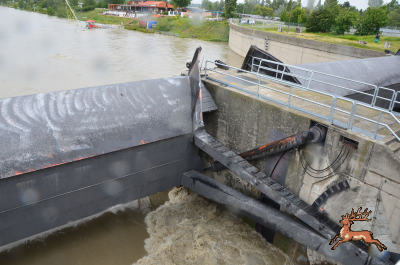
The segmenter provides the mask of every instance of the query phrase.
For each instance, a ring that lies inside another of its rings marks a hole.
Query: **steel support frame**
[[[264,194],[279,204],[292,214],[319,233],[328,240],[334,237],[339,232],[340,227],[325,217],[323,221],[314,210],[310,206],[288,190],[273,180],[234,152],[225,147],[213,137],[203,130],[195,133],[194,138],[194,142],[196,146],[229,169],[236,175],[255,187]],[[371,258],[368,254],[366,245],[359,242],[351,243],[346,244],[342,244],[344,252],[339,255],[339,251],[331,254],[336,260],[346,252],[347,260],[353,260],[349,264],[353,265],[358,264],[385,264],[379,260]],[[329,246],[327,242],[324,246]]]
[[[253,198],[244,195],[238,191],[214,180],[194,170],[183,173],[182,178],[181,185],[217,203],[234,210],[237,214],[245,216],[296,241],[310,249],[314,250],[345,265],[362,265],[366,264],[366,260],[359,256],[353,255],[349,252],[350,248],[345,248],[332,250],[328,240],[318,233],[302,223],[295,220],[288,215],[279,211],[260,202]],[[375,260],[372,264],[384,264],[379,261]]]

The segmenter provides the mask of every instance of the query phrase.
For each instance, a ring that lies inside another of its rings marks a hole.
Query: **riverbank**
[[[158,24],[154,29],[146,29],[138,26],[138,20],[130,18],[113,16],[107,16],[100,14],[107,9],[97,8],[96,9],[84,12],[75,12],[77,19],[82,21],[93,20],[97,23],[104,24],[124,25],[125,29],[130,30],[134,30],[146,33],[158,33],[177,37],[198,39],[206,41],[221,42],[228,42],[229,38],[229,26],[227,22],[208,21],[177,17],[173,17],[151,18],[151,20],[156,20]],[[36,10],[30,9],[28,11],[46,14],[45,10],[40,9]],[[59,16],[57,12],[51,15],[54,15],[63,18],[72,19],[71,14],[68,16]],[[18,9],[16,6],[9,2],[8,7]]]
[[[142,32],[163,34],[170,35],[183,38],[193,38],[207,41],[222,42],[228,42],[229,38],[229,26],[227,22],[205,21],[198,20],[186,18],[170,17],[163,17],[157,19],[157,26],[153,29],[145,29],[138,26],[138,22],[136,21],[129,25],[125,25],[125,29],[132,30],[137,30]]]
[[[240,25],[252,29],[263,31],[300,38],[312,40],[334,44],[338,44],[348,46],[359,48],[381,51],[387,50],[384,47],[384,45],[387,41],[391,43],[389,50],[396,51],[400,49],[400,38],[398,37],[381,36],[379,43],[375,43],[375,35],[360,36],[356,35],[349,34],[343,35],[337,35],[333,33],[306,33],[308,32],[296,33],[294,32],[294,28],[291,28],[288,33],[286,30],[288,28],[284,28],[284,32],[278,32],[278,27],[267,27],[263,28],[259,26],[255,25]],[[358,41],[363,41],[368,44],[359,44]]]

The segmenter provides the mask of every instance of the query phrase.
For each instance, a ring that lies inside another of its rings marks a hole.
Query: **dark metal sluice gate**
[[[218,203],[232,207],[242,214],[306,246],[340,262],[345,265],[384,264],[379,260],[369,257],[366,246],[361,244],[343,244],[335,251],[330,250],[329,241],[338,231],[339,227],[289,191],[246,161],[290,149],[324,138],[325,130],[316,127],[281,140],[238,155],[224,146],[220,142],[204,131],[201,112],[215,110],[215,104],[201,82],[199,63],[200,47],[189,65],[188,76],[152,80],[35,95],[0,100],[0,140],[2,144],[0,148],[0,248],[8,247],[12,244],[100,213],[115,205],[127,203],[176,186],[182,185]],[[202,174],[203,166],[199,154],[199,150],[209,155],[217,162],[212,169],[219,170],[226,168],[256,188],[299,220],[268,206]]]

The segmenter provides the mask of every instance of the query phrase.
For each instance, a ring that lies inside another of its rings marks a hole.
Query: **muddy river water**
[[[83,26],[71,21],[34,13],[0,7],[0,98],[10,97],[108,84],[180,75],[185,69],[186,62],[190,61],[196,48],[201,45],[204,59],[214,60],[218,59],[236,66],[240,66],[242,58],[230,51],[227,43],[216,43],[185,39],[156,34],[148,34],[120,29],[108,29],[84,30]],[[44,238],[39,238],[32,242],[28,242],[0,253],[0,265],[6,265],[52,265],[83,264],[106,265],[126,265],[134,263],[147,254],[144,242],[149,236],[144,218],[149,211],[153,210],[168,200],[167,191],[131,204],[127,208],[111,210],[99,217],[76,226],[58,231]],[[261,255],[243,251],[243,258],[251,260],[255,258],[262,259]],[[158,226],[161,234],[175,229]],[[202,211],[187,212],[188,217]],[[154,257],[150,257],[141,264],[150,264],[149,260]],[[165,209],[160,212],[162,219],[164,212],[171,212]],[[156,247],[154,241],[151,246],[154,252]],[[286,263],[285,258],[278,263]],[[242,253],[232,249],[233,253]],[[177,211],[175,216],[180,216]]]

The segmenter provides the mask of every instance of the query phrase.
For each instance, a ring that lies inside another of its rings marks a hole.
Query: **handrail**
[[[205,78],[225,84],[228,86],[269,101],[280,104],[289,108],[295,109],[322,119],[330,123],[334,122],[334,117],[337,112],[343,113],[348,116],[346,124],[348,130],[355,131],[354,124],[355,118],[369,122],[375,125],[375,130],[363,134],[373,139],[377,139],[378,132],[381,126],[385,127],[399,142],[400,138],[392,129],[389,124],[384,123],[381,119],[383,114],[388,115],[393,118],[396,123],[400,124],[400,121],[392,112],[395,103],[400,103],[396,99],[399,93],[393,91],[391,105],[389,110],[377,107],[371,104],[361,102],[340,96],[331,93],[310,88],[291,82],[283,80],[283,74],[291,74],[283,71],[276,71],[282,74],[282,78],[277,78],[261,74],[258,72],[244,70],[239,68],[219,63],[206,60],[204,69],[205,73]],[[292,98],[296,98],[319,106],[329,110],[329,116],[324,116],[323,114],[308,109],[293,105]],[[328,97],[332,99],[331,103],[319,102],[307,97],[294,94],[293,88],[301,89],[313,92]],[[374,120],[357,113],[358,106],[375,110],[379,112],[378,119]],[[290,87],[288,92],[265,85],[260,82],[261,79],[272,80]],[[288,96],[287,102],[279,99],[260,94],[260,88],[265,88],[272,91]],[[257,86],[257,92],[243,88],[232,83],[232,79],[239,80]],[[247,73],[253,75],[257,78],[256,82],[232,75],[232,70]],[[207,75],[207,71],[217,73],[228,77],[227,82]],[[337,100],[348,102],[351,106],[351,110],[344,109],[337,106]],[[219,71],[214,68],[207,67],[210,63],[216,66],[223,66],[224,68],[228,68],[228,72]],[[387,90],[392,90],[384,87],[377,87],[377,94],[374,98],[382,98],[378,95],[380,89]],[[284,64],[277,62],[273,62],[282,65]],[[310,71],[312,76],[313,71]]]
[[[319,71],[313,70],[308,69],[297,66],[287,64],[269,60],[257,57],[252,57],[252,65],[251,69],[257,68],[257,73],[259,73],[259,68],[278,73],[276,74],[286,75],[306,80],[308,82],[307,86],[302,85],[304,89],[308,89],[310,85],[311,81],[320,83],[332,86],[338,88],[362,94],[371,97],[371,105],[375,106],[377,98],[384,100],[389,102],[389,106],[388,110],[391,112],[396,102],[400,103],[396,101],[397,95],[399,93],[394,90],[384,87],[379,87],[375,85],[360,81],[325,73]],[[362,85],[371,87],[374,91],[374,94],[372,95],[363,91],[354,90],[350,88],[316,79],[315,78],[315,74],[317,74],[335,78],[341,80],[357,83]],[[285,69],[289,68],[296,69],[303,71],[306,73],[311,73],[310,77],[296,75],[288,72],[278,70],[278,65],[285,67]],[[386,98],[379,96],[380,89],[392,92],[392,97],[390,100]],[[272,64],[277,64],[277,69],[262,66],[262,62],[266,62]],[[255,60],[258,61],[258,65],[254,63]],[[279,82],[279,80],[276,81]]]

